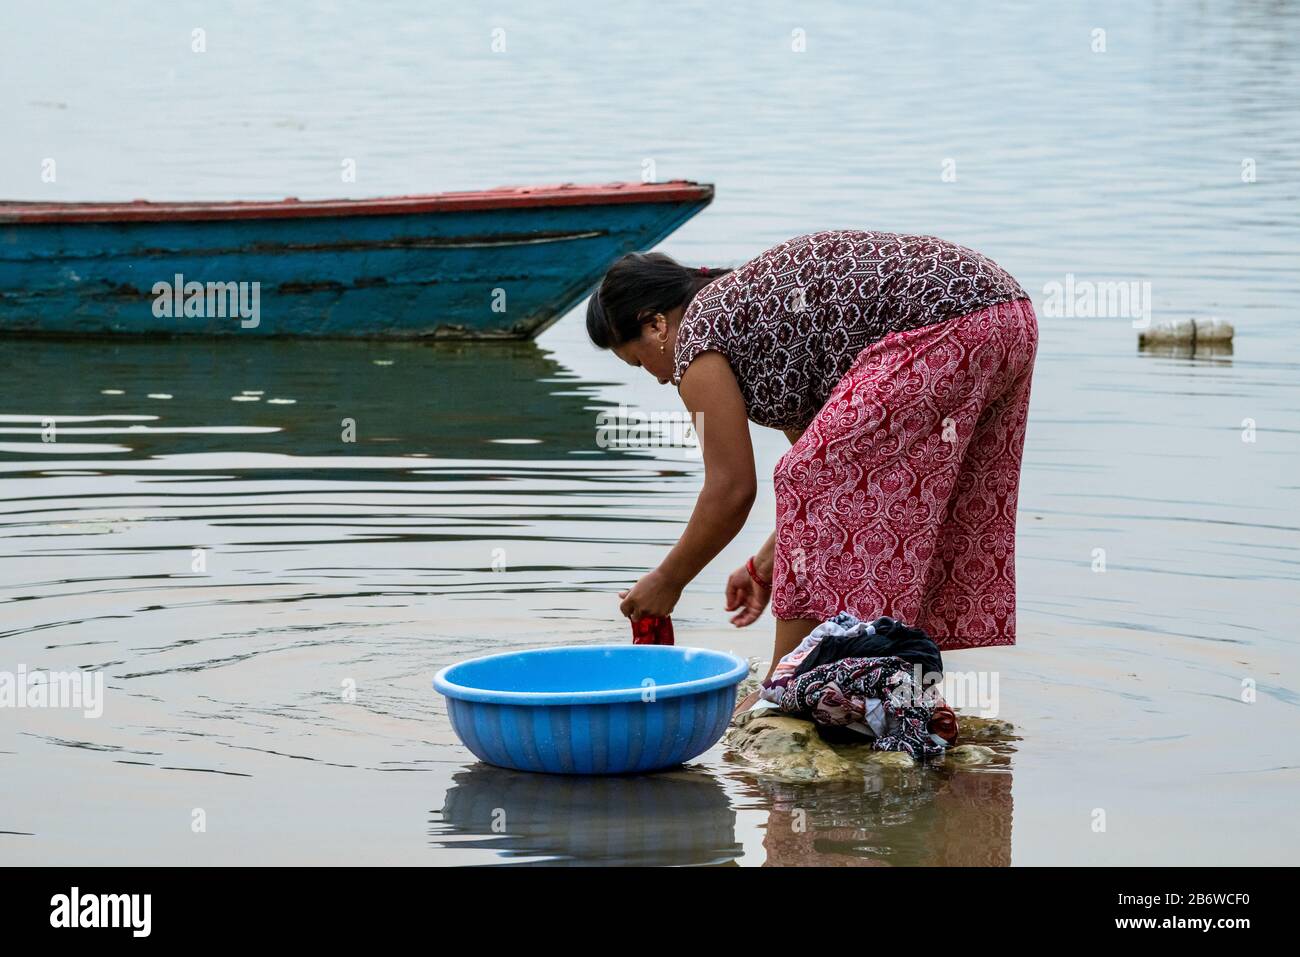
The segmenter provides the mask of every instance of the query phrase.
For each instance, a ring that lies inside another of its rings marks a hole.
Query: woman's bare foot
[[[756,690],[752,692],[737,705],[733,712],[733,718],[746,711],[754,705],[759,698],[759,691]]]

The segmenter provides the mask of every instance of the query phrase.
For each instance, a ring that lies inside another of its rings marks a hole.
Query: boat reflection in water
[[[4,340],[6,432],[0,452],[50,465],[62,454],[105,454],[114,461],[215,452],[237,453],[241,458],[221,463],[222,470],[255,464],[260,454],[337,458],[333,463],[283,463],[308,468],[329,468],[337,478],[342,456],[424,456],[442,459],[554,459],[574,454],[596,455],[591,393],[602,383],[581,382],[533,342],[504,342],[489,344],[320,341],[251,341],[231,340],[149,341]],[[45,419],[54,420],[58,441],[44,443],[36,433]]]

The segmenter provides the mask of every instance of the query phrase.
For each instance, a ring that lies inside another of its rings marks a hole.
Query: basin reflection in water
[[[736,812],[724,787],[706,770],[691,768],[633,777],[571,777],[514,771],[481,764],[455,774],[441,809],[433,814],[430,826],[432,846],[459,850],[478,849],[492,852],[502,863],[565,864],[705,865],[729,863],[742,855],[742,848],[736,837]]]

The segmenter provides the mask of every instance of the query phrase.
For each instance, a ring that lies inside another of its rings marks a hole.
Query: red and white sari
[[[844,610],[866,620],[887,615],[927,631],[942,649],[1014,644],[1016,598],[1014,552],[1018,488],[1037,337],[1037,321],[1028,299],[1017,299],[914,330],[892,333],[864,348],[800,438],[779,461],[774,475],[777,515],[772,609],[778,619],[827,619]]]

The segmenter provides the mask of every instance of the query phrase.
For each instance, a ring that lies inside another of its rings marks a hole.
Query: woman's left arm
[[[695,422],[705,468],[704,485],[682,537],[656,569],[641,578],[630,590],[620,593],[622,614],[634,620],[646,615],[669,615],[685,587],[742,529],[756,496],[756,475],[745,404],[730,365],[721,353],[709,350],[692,361],[680,382],[679,393]]]

